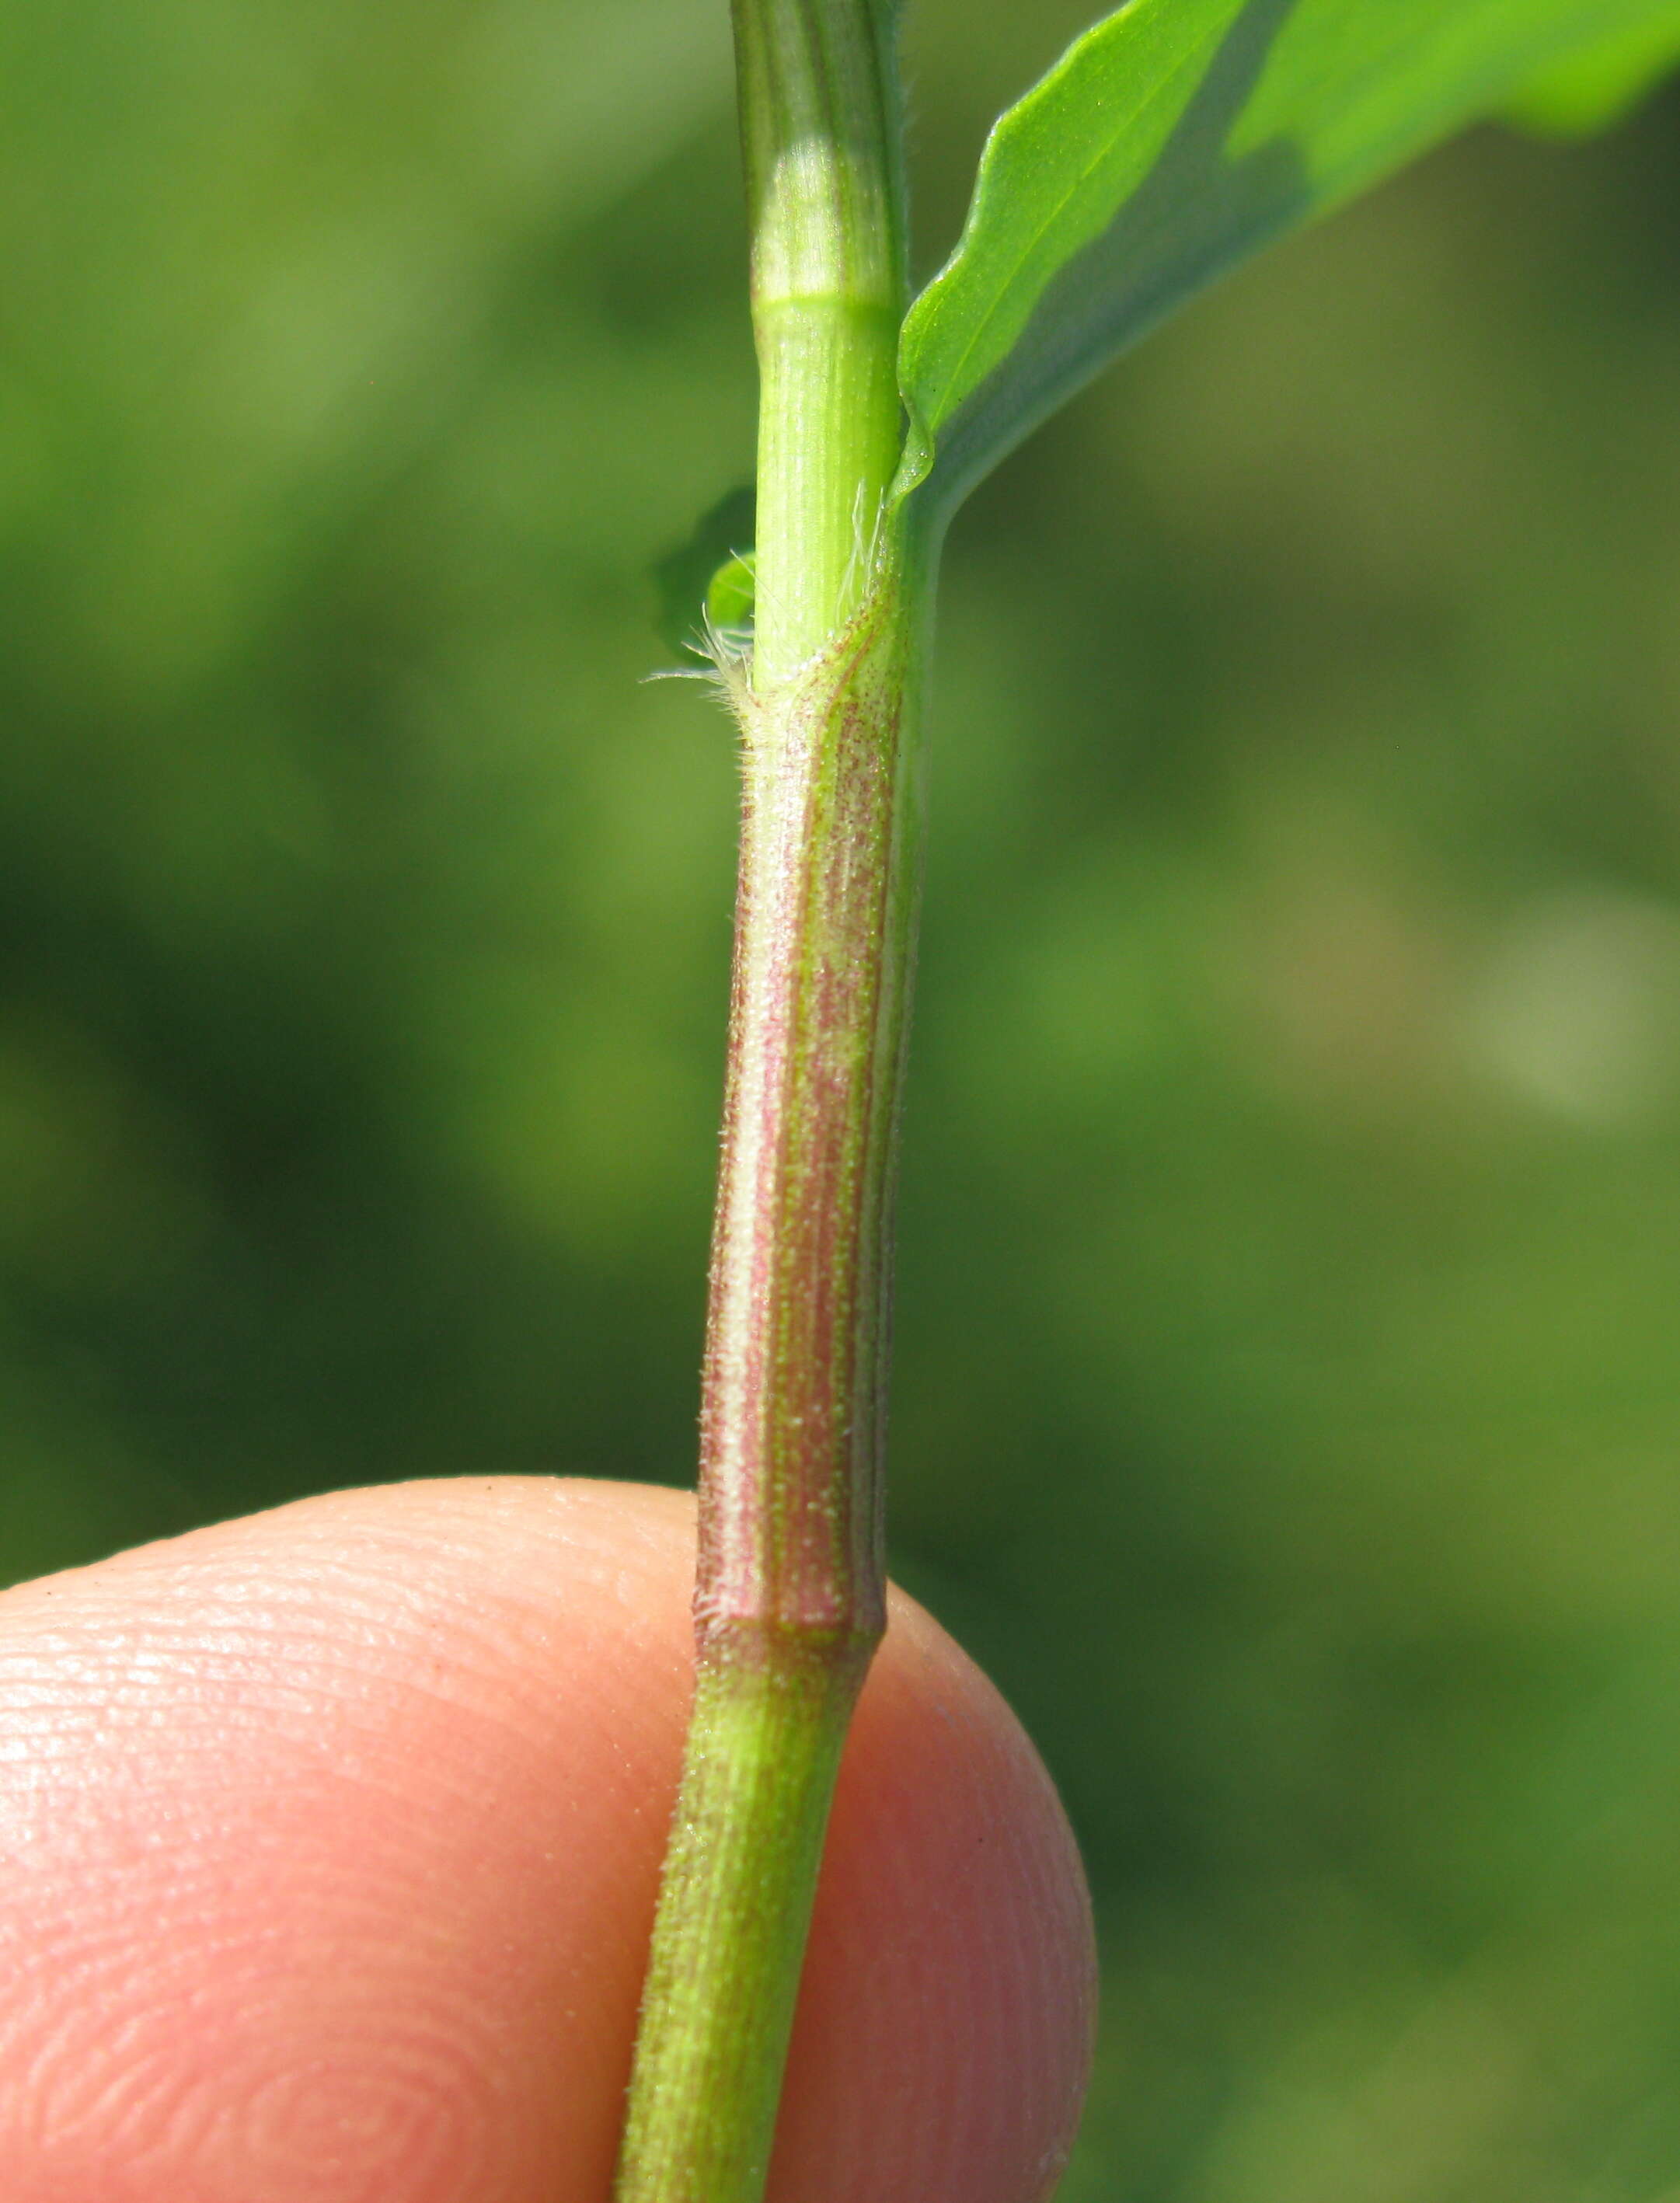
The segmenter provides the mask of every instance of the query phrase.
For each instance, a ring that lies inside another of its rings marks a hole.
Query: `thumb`
[[[691,1677],[687,1600],[694,1541],[691,1501],[645,1487],[521,1479],[423,1484],[336,1494],[153,1546],[0,1597],[0,2187],[15,2203],[605,2203]],[[901,1598],[848,1745],[803,1989],[772,2184],[772,2203],[1021,2203],[1045,2194],[1067,2147],[1083,2082],[1092,1993],[1089,1917],[1075,1853],[1048,1780],[1002,1701],[925,1613]]]

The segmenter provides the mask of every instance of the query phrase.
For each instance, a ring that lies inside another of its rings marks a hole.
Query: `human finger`
[[[529,1479],[462,1479],[338,1493],[136,1551],[0,1598],[0,2161],[10,2203],[605,2203],[691,1677],[692,1502],[647,1486]],[[784,2203],[1027,2203],[1045,2191],[1076,2113],[1090,2021],[1090,1928],[1075,1855],[1048,1781],[1002,1701],[922,1610],[900,1598],[848,1744],[802,1999],[771,2193]]]

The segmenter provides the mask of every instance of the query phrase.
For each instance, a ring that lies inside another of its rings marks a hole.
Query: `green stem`
[[[824,1833],[846,1724],[885,1618],[880,1475],[890,1273],[890,1208],[920,843],[914,715],[929,566],[904,540],[887,499],[902,441],[895,346],[905,297],[899,127],[889,0],[735,0],[742,132],[753,226],[753,305],[761,373],[756,622],[752,664],[736,696],[745,741],[745,788],[722,1171],[714,1237],[702,1423],[696,1695],[638,2035],[616,2203],[760,2203]]]
[[[700,1669],[682,1795],[666,1863],[617,2194],[640,2203],[742,2203],[762,2195],[829,1799],[865,1660],[838,1665],[790,1641],[772,1649],[749,1641],[727,1648],[717,1642]]]
[[[742,146],[752,225],[752,304],[760,375],[754,682],[765,688],[787,678],[827,642],[861,600],[868,580],[867,547],[898,460],[902,434],[896,377],[897,334],[907,301],[900,118],[891,34],[892,8],[884,0],[734,0]]]

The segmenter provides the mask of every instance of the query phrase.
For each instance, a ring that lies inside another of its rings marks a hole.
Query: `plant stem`
[[[889,0],[734,0],[743,142],[752,218],[754,318],[761,371],[756,624],[750,674],[738,682],[745,784],[730,1048],[703,1399],[695,1702],[649,1968],[617,2186],[617,2203],[757,2203],[762,2194],[824,1831],[848,1720],[885,1619],[880,1476],[890,1290],[891,1190],[921,835],[913,724],[928,566],[902,540],[886,499],[902,441],[895,351],[904,296],[901,139]]]
[[[742,147],[751,219],[753,316],[760,374],[754,682],[762,689],[784,680],[827,643],[859,602],[868,578],[864,548],[897,464],[902,435],[896,376],[896,340],[907,299],[900,120],[891,37],[892,8],[880,0],[734,0]]]

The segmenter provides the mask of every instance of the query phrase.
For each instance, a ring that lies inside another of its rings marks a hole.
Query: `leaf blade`
[[[1619,121],[1680,59],[1680,21],[1659,21],[1654,24],[1640,25],[1540,75],[1522,88],[1508,109],[1508,118],[1518,126],[1547,135],[1571,137],[1597,132]]]
[[[1621,97],[1680,50],[1679,0],[1133,0],[1079,38],[1048,75],[995,125],[984,153],[967,222],[955,254],[910,309],[901,342],[901,381],[912,424],[899,493],[920,486],[930,513],[941,517],[1016,442],[1149,328],[1247,252],[1330,207],[1468,121],[1519,103],[1533,86],[1535,112],[1589,111],[1572,86],[1597,83],[1607,64]]]

